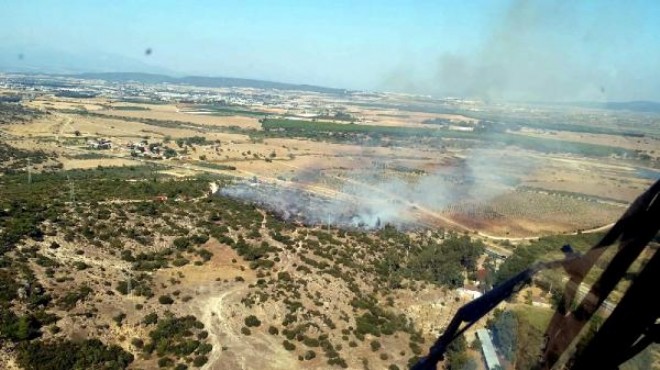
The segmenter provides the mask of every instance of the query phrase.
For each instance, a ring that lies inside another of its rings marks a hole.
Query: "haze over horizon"
[[[565,101],[576,100],[609,101],[640,100],[660,100],[660,84],[655,74],[660,68],[660,3],[649,1],[616,2],[612,1],[477,1],[462,3],[422,1],[388,1],[380,2],[320,1],[311,3],[292,1],[271,2],[243,1],[182,3],[171,1],[160,2],[158,7],[147,1],[105,3],[84,1],[56,1],[26,2],[4,0],[0,20],[4,26],[0,32],[0,68],[9,69],[21,64],[51,65],[61,70],[143,72],[248,78],[353,89],[380,90],[489,99]]]

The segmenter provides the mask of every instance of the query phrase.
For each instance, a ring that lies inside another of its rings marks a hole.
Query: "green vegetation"
[[[35,370],[85,369],[106,369],[111,370],[127,368],[134,360],[133,355],[125,351],[121,347],[114,345],[108,346],[95,339],[76,342],[63,340],[44,342],[37,341],[27,342],[19,346],[17,360],[18,365],[26,369]]]
[[[476,269],[476,262],[478,258],[484,251],[484,246],[480,241],[474,242],[467,236],[456,236],[452,235],[440,243],[430,240],[424,249],[416,253],[411,257],[408,269],[411,274],[419,274],[419,277],[431,281],[454,288],[462,286],[464,278],[462,274],[464,270],[473,271]]]
[[[202,161],[200,162],[195,162],[195,165],[202,167],[207,168],[226,171],[232,171],[236,170],[236,167],[232,165],[228,165],[210,162],[206,162]]]
[[[569,244],[578,251],[584,252],[599,241],[603,234],[596,233],[591,234],[571,235],[562,235],[543,237],[531,242],[528,246],[521,246],[516,249],[513,255],[506,260],[500,267],[496,274],[495,283],[496,285],[501,283],[527,268],[534,263],[542,259],[546,260],[554,258],[561,258],[562,255],[560,250],[563,245]]]
[[[176,139],[176,143],[179,147],[183,148],[184,146],[203,145],[209,145],[213,143],[213,142],[208,141],[204,136],[193,136],[191,137],[185,137]]]
[[[461,335],[452,342],[449,346],[447,350],[447,368],[450,370],[458,370],[477,369],[476,364],[472,358],[470,358],[467,352],[467,343],[463,335]]]
[[[258,117],[262,117],[266,116],[266,113],[244,109],[238,107],[221,104],[207,104],[198,106],[195,107],[205,111],[213,112],[212,115],[217,116],[237,116]]]
[[[253,315],[249,315],[251,316],[246,317],[244,321],[246,326],[249,327],[258,327],[261,325],[261,321],[255,316]]]
[[[480,141],[479,146],[514,146],[524,149],[538,151],[546,153],[567,153],[579,155],[600,157],[612,155],[634,157],[639,154],[635,151],[603,145],[572,142],[507,133],[475,131],[471,132],[424,128],[348,124],[328,122],[278,119],[265,119],[261,121],[264,130],[269,136],[282,137],[302,137],[319,140],[342,141],[368,143],[367,138],[378,140],[385,137],[403,139],[413,137],[419,137],[441,139],[459,139],[473,141]]]
[[[170,305],[175,302],[174,301],[169,295],[161,295],[158,300],[159,302],[160,303],[166,305]]]
[[[531,315],[521,315],[517,312],[513,311],[497,311],[493,320],[489,321],[489,325],[493,336],[493,341],[502,355],[510,362],[515,364],[516,368],[532,368],[536,365],[545,341],[543,337],[544,329],[539,329],[532,323],[528,319]]]
[[[150,342],[144,345],[143,352],[150,354],[154,352],[161,358],[169,355],[179,358],[196,354],[201,357],[212,349],[211,345],[195,338],[195,331],[200,332],[205,326],[193,316],[177,317],[169,314],[163,319],[159,320],[155,328],[149,334]]]
[[[65,310],[70,310],[74,308],[78,302],[83,300],[87,298],[93,291],[91,288],[86,285],[84,285],[75,290],[69,292],[65,295],[58,301],[58,305]]]
[[[4,102],[0,102],[0,125],[8,124],[27,123],[43,115],[44,113],[40,111],[35,109],[29,108],[21,104],[13,104]],[[9,100],[15,100],[14,98]]]
[[[21,174],[27,172],[28,163],[32,166],[43,165],[49,161],[55,161],[58,156],[54,153],[50,153],[40,150],[29,150],[19,149],[6,144],[4,142],[0,142],[0,173],[9,174]],[[61,164],[57,164],[51,169],[57,169],[61,168]]]

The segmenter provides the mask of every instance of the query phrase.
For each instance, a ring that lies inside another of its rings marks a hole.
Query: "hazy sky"
[[[0,0],[0,45],[52,47],[76,53],[104,52],[135,58],[179,73],[254,78],[360,89],[391,90],[500,99],[553,100],[605,100],[660,99],[660,1],[513,1],[477,0],[461,1],[346,1],[342,0],[284,1],[114,1],[68,0],[62,1]],[[144,54],[146,47],[154,49],[150,57]]]

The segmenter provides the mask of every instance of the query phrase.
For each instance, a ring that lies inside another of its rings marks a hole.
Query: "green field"
[[[540,331],[545,331],[550,322],[551,319],[554,312],[553,310],[546,308],[523,305],[515,308],[515,312],[522,318],[526,320],[529,324],[535,328]]]

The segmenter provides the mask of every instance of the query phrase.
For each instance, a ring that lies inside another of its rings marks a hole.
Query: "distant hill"
[[[571,103],[569,104],[581,107],[602,109],[615,110],[623,110],[635,112],[660,113],[660,102],[646,101],[630,101],[626,102],[587,102]]]
[[[88,53],[72,52],[41,46],[12,46],[0,45],[0,71],[7,72],[30,73],[71,74],[91,72],[95,73],[125,71],[164,74],[174,74],[171,70],[152,65],[146,56],[138,56],[133,58],[106,52],[93,52]]]
[[[242,87],[268,89],[291,90],[336,94],[343,94],[347,91],[343,89],[332,88],[302,84],[294,84],[251,79],[220,77],[188,76],[186,77],[174,77],[160,74],[138,73],[111,72],[109,73],[86,73],[71,75],[69,76],[84,79],[95,79],[116,82],[128,82],[130,81],[148,83],[160,83],[183,84],[202,87]]]
[[[641,112],[649,112],[660,113],[660,102],[644,101],[631,101],[629,102],[611,102],[605,103],[605,108],[615,110],[625,110]]]

